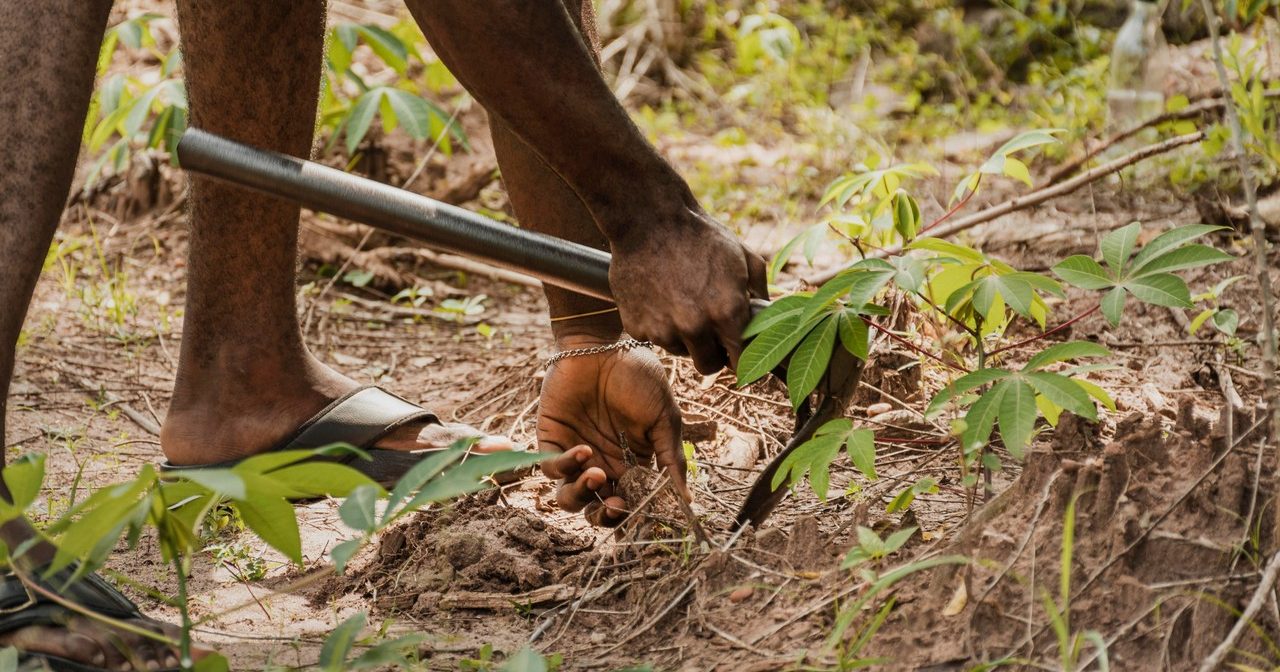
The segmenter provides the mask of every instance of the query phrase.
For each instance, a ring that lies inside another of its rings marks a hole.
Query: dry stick
[[[154,436],[160,436],[160,426],[155,421],[131,406],[120,397],[93,384],[89,381],[68,372],[68,377],[79,387],[86,392],[100,394],[106,405],[113,405],[120,409],[121,413],[145,431]]]
[[[671,601],[650,620],[619,641],[613,646],[598,655],[606,656],[637,637],[654,627],[694,589],[699,581],[695,578]]]
[[[1226,115],[1250,217],[1250,226],[1257,279],[1260,286],[1265,335],[1262,371],[1268,413],[1271,417],[1271,439],[1276,445],[1276,450],[1280,452],[1280,392],[1277,381],[1277,341],[1275,319],[1275,307],[1267,261],[1266,225],[1259,212],[1255,182],[1249,166],[1243,138],[1243,132],[1236,107],[1233,103],[1226,105]],[[1220,38],[1220,24],[1219,19],[1209,0],[1201,0],[1211,37],[1213,60],[1220,84],[1224,91],[1229,91],[1231,86],[1225,67]]]
[[[1275,583],[1280,570],[1280,552],[1276,552],[1267,565],[1260,583],[1246,607],[1225,639],[1198,668],[1198,672],[1211,672],[1220,668],[1221,664],[1234,646],[1240,636],[1266,600],[1271,587]]]
[[[921,233],[920,237],[931,237],[944,238],[1011,213],[1040,205],[1050,200],[1069,194],[1082,187],[1144,160],[1203,140],[1207,136],[1203,130],[1194,133],[1177,136],[1137,150],[1129,154],[1089,170],[1062,183],[1041,188]],[[813,276],[805,281],[814,285],[823,284],[846,268],[836,267]],[[894,246],[870,255],[874,257],[892,256],[902,252],[902,246]]]
[[[1054,170],[1047,179],[1047,184],[1052,185],[1069,176],[1085,164],[1110,148],[1131,138],[1146,129],[1168,122],[1192,119],[1206,112],[1223,108],[1227,101],[1220,96],[1195,102],[1178,111],[1163,113],[1122,131],[1116,133],[1086,151],[1084,155],[1063,164]],[[1263,92],[1265,97],[1280,97],[1280,89]]]

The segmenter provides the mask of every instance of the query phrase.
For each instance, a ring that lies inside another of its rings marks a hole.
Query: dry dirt
[[[192,613],[203,620],[199,638],[227,653],[239,669],[315,663],[322,638],[344,617],[369,609],[371,628],[428,634],[422,652],[428,669],[455,669],[489,643],[501,654],[528,644],[565,657],[564,669],[616,669],[639,663],[672,670],[776,670],[833,666],[840,652],[823,646],[841,611],[869,589],[864,575],[838,567],[861,525],[885,534],[912,524],[921,530],[878,570],[929,558],[963,555],[968,564],[914,573],[893,588],[897,605],[862,655],[882,658],[878,668],[956,670],[1005,657],[1055,667],[1058,654],[1041,593],[1059,594],[1063,525],[1074,500],[1075,540],[1070,576],[1072,632],[1096,631],[1106,642],[1113,670],[1191,669],[1221,639],[1257,583],[1259,549],[1275,551],[1274,456],[1259,454],[1257,433],[1236,442],[1254,423],[1256,348],[1242,359],[1208,334],[1191,337],[1170,310],[1131,306],[1126,326],[1112,332],[1097,315],[1057,337],[1098,340],[1112,348],[1119,368],[1091,374],[1120,404],[1096,426],[1071,418],[1040,436],[1024,463],[1006,456],[987,502],[973,502],[960,482],[953,449],[930,444],[942,433],[899,409],[928,400],[934,382],[912,354],[881,348],[851,415],[898,441],[879,446],[879,480],[869,482],[842,461],[833,468],[832,499],[822,503],[803,487],[785,501],[764,529],[734,537],[729,525],[755,474],[791,432],[782,386],[770,380],[739,391],[728,373],[702,378],[686,363],[665,357],[695,450],[694,506],[711,541],[703,546],[687,533],[678,510],[647,509],[644,523],[616,531],[591,529],[579,517],[554,509],[554,486],[540,475],[415,516],[359,556],[345,577],[314,578],[233,529],[212,542],[231,548],[230,561],[203,552],[192,575]],[[162,458],[154,430],[169,401],[181,328],[186,239],[181,178],[160,163],[139,162],[129,175],[72,204],[58,239],[72,252],[51,258],[28,319],[10,404],[9,453],[46,452],[51,471],[41,503],[54,514],[66,506],[70,490],[107,484]],[[531,441],[541,367],[550,344],[542,299],[535,290],[435,265],[402,240],[377,240],[348,267],[376,271],[364,289],[328,281],[362,232],[308,213],[301,315],[309,344],[327,363],[361,381],[379,384],[458,420]],[[1187,197],[1103,182],[1088,193],[978,228],[968,235],[992,253],[1030,270],[1042,270],[1068,254],[1093,252],[1099,234],[1137,219],[1150,232],[1199,220]],[[462,163],[435,162],[419,190],[473,206],[506,208],[485,145]],[[173,593],[174,584],[150,539],[114,557],[110,567],[147,612],[172,620],[177,614],[150,592]],[[322,567],[329,547],[344,537],[334,501],[299,506],[307,569]],[[744,159],[716,150],[709,139],[688,135],[663,148],[684,169],[733,171],[788,147],[766,148]],[[1239,645],[1275,665],[1278,621],[1273,601]],[[483,314],[465,323],[447,321],[427,309],[442,297],[488,296]],[[1234,285],[1224,300],[1243,315],[1240,334],[1248,342],[1257,334],[1256,292],[1247,281]],[[903,487],[926,475],[940,485],[902,514],[886,514],[886,503]],[[788,237],[775,214],[767,224],[737,224],[744,238],[767,253]],[[422,308],[392,306],[386,299],[406,282],[430,288],[434,298]],[[413,148],[390,143],[385,171],[392,183],[406,175]],[[1189,277],[1194,291],[1251,268],[1243,261]],[[753,170],[744,190],[775,194],[770,171]],[[464,117],[474,139],[482,135],[483,120],[474,111]],[[110,302],[127,300],[136,307],[117,323]],[[1227,412],[1223,391],[1237,391],[1246,407]],[[1088,307],[1079,299],[1056,307],[1063,316]],[[850,614],[856,633],[876,610]],[[261,580],[242,578],[255,562],[265,563]],[[102,273],[93,245],[116,272]],[[496,330],[490,338],[476,332],[479,320]],[[108,281],[125,292],[104,300]],[[809,273],[793,267],[786,281]],[[1241,249],[1225,235],[1218,244]]]

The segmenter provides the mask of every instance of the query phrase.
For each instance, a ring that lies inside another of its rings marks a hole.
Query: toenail
[[[106,660],[105,654],[98,652],[92,658],[92,664],[98,667],[100,667],[105,664]]]
[[[121,672],[132,672],[133,668],[132,664],[126,661],[122,663],[118,670]]]
[[[171,654],[165,657],[165,666],[170,668],[177,667],[179,663],[179,659]]]
[[[160,669],[161,665],[159,661],[155,660],[151,660],[147,662],[147,666],[148,670],[156,671]]]

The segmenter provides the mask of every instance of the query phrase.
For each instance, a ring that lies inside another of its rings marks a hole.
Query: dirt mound
[[[1115,669],[1192,669],[1224,638],[1234,619],[1230,610],[1242,608],[1256,579],[1257,550],[1274,548],[1274,513],[1266,503],[1275,484],[1265,477],[1256,489],[1252,479],[1254,455],[1243,445],[1228,446],[1223,421],[1211,424],[1186,400],[1173,423],[1158,415],[1133,414],[1118,423],[1113,441],[1102,447],[1080,422],[1063,422],[1049,449],[1030,454],[1018,481],[978,513],[948,545],[928,555],[957,554],[971,559],[969,564],[922,572],[903,584],[897,607],[873,644],[873,651],[903,664],[953,666],[1000,659],[1057,660],[1057,644],[1045,598],[1059,602],[1064,530],[1074,508],[1069,625],[1071,636],[1093,630],[1105,639],[1111,664]],[[1262,652],[1264,642],[1252,632],[1238,643],[1241,650]],[[1263,522],[1250,534],[1241,523],[1264,506]],[[1278,632],[1272,615],[1257,624],[1263,632]],[[1080,663],[1090,660],[1098,650],[1086,643]],[[1236,418],[1237,434],[1253,423]],[[1261,473],[1275,473],[1265,463]]]
[[[555,528],[533,512],[498,505],[486,497],[474,497],[451,508],[419,513],[409,522],[384,534],[374,559],[342,583],[349,590],[362,590],[381,609],[424,616],[441,608],[488,608],[509,607],[513,603],[534,603],[563,598],[562,581],[595,558],[587,543]]]

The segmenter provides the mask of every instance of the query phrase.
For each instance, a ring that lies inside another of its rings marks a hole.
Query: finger
[[[744,247],[744,254],[747,265],[748,277],[748,289],[751,295],[755,298],[768,300],[768,268],[763,258]]]
[[[709,329],[704,329],[695,335],[685,339],[684,343],[693,360],[694,365],[698,372],[704,375],[716,373],[728,362],[728,355],[717,339],[714,332]]]
[[[585,465],[593,455],[592,447],[585,445],[579,445],[541,463],[543,473],[548,477],[554,479],[563,479],[576,480],[579,476]]]
[[[627,518],[628,513],[625,500],[617,496],[612,496],[600,501],[595,501],[588,505],[584,512],[584,516],[590,524],[600,527],[615,527]]]
[[[686,481],[686,464],[681,437],[682,433],[682,421],[679,411],[667,414],[658,420],[650,432],[651,439],[659,469],[665,469],[669,474],[678,493],[687,503],[693,500]]]
[[[584,471],[577,479],[565,481],[557,491],[557,505],[563,510],[573,512],[580,511],[591,502],[597,500],[596,492],[602,489],[608,481],[607,476],[603,470],[598,467],[591,467]]]
[[[730,313],[713,321],[713,327],[717,338],[725,352],[731,368],[736,369],[743,347],[742,334],[751,318],[751,304],[745,301],[734,307]]]

